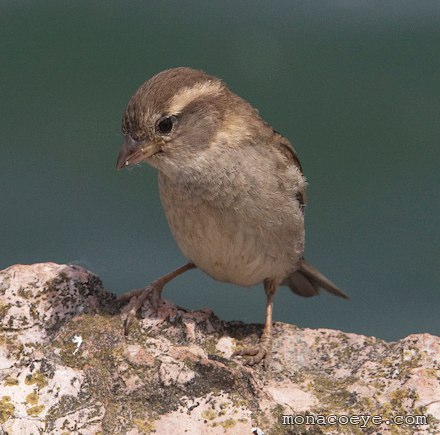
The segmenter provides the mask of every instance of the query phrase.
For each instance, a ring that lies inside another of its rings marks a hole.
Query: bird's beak
[[[149,158],[161,150],[161,146],[157,143],[148,141],[137,141],[133,139],[130,135],[126,135],[117,160],[116,167],[117,169],[121,169],[138,163]]]

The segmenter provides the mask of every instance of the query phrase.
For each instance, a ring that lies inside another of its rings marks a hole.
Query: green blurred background
[[[173,66],[193,66],[225,79],[231,89],[256,106],[266,120],[294,142],[309,181],[309,204],[306,211],[307,233],[306,257],[353,298],[349,302],[327,295],[303,300],[282,287],[275,300],[274,319],[307,327],[336,328],[394,340],[411,333],[424,332],[440,334],[439,248],[440,26],[440,1],[228,1],[217,2],[195,1],[2,1],[0,6],[1,82],[1,161],[0,268],[13,264],[50,261],[78,263],[98,273],[107,289],[120,293],[142,286],[185,261],[168,230],[158,196],[155,169],[145,166],[118,172],[114,167],[121,142],[120,121],[127,101],[141,83],[155,73]],[[264,293],[262,288],[245,289],[215,282],[199,271],[190,271],[168,286],[164,296],[191,310],[209,305],[221,318],[257,322],[264,321]]]

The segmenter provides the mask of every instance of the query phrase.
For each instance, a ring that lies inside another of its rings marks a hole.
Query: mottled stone
[[[262,330],[262,325],[248,325],[238,322],[222,322],[208,309],[190,312],[164,301],[159,308],[157,317],[152,317],[148,306],[144,311],[145,318],[135,321],[128,336],[124,336],[122,319],[114,296],[104,290],[98,277],[80,267],[46,263],[28,266],[17,265],[0,272],[0,434],[64,433],[111,434],[238,434],[371,434],[382,433],[405,434],[440,434],[440,338],[427,334],[412,335],[392,344],[375,338],[325,329],[304,329],[281,323],[274,323],[273,365],[268,373],[259,366],[250,369],[231,356],[235,349],[247,343],[256,343]],[[428,421],[422,425],[375,423],[339,425],[282,425],[283,415],[364,416],[380,415],[386,420],[398,415],[427,415]]]

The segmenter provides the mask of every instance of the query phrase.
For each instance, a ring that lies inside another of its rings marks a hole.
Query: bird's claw
[[[235,351],[232,356],[242,356],[244,365],[253,366],[259,363],[263,360],[263,365],[265,370],[269,369],[271,363],[272,357],[272,339],[268,338],[262,337],[258,346],[253,347],[249,347]]]
[[[161,296],[162,288],[154,283],[145,288],[132,291],[128,294],[123,295],[118,299],[122,301],[129,300],[128,304],[120,310],[124,317],[124,334],[128,335],[130,326],[138,311],[145,305],[148,300],[149,304],[149,307],[151,307],[155,316],[157,316],[159,304],[161,300]]]

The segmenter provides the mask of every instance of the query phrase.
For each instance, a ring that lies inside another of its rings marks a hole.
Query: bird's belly
[[[162,186],[161,197],[165,212],[170,228],[177,243],[184,255],[200,269],[217,280],[243,286],[251,286],[261,282],[268,278],[284,279],[295,267],[302,255],[304,243],[302,214],[297,223],[291,213],[284,221],[279,219],[276,223],[248,214],[243,214],[243,209],[227,208],[219,209],[204,201],[196,201],[192,198],[188,199],[171,195]]]
[[[172,219],[169,220],[171,229],[178,244],[185,256],[199,268],[216,280],[243,286],[250,286],[258,283],[269,277],[284,274],[280,256],[272,258],[268,255],[263,238],[259,237],[251,228],[247,228],[242,225],[235,225],[228,227],[226,220],[204,214],[180,219],[178,223]]]

